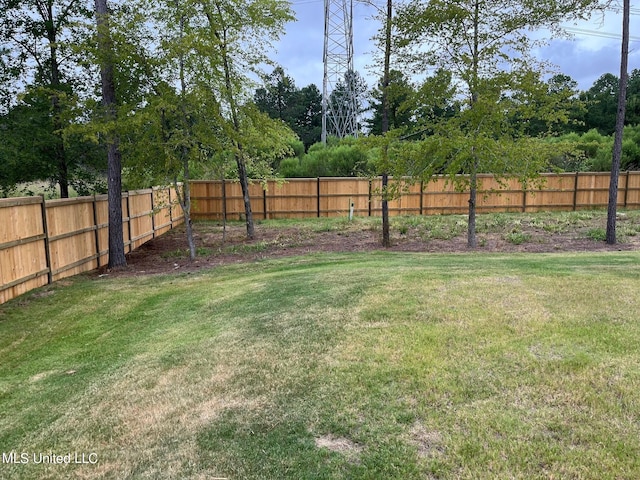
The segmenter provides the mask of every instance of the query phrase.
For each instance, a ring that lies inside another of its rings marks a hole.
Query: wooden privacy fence
[[[309,179],[289,179],[282,183],[268,181],[265,190],[260,183],[249,185],[253,215],[259,219],[347,216],[352,202],[355,216],[380,216],[382,212],[380,194],[381,180],[362,178],[313,178]],[[517,179],[508,179],[501,184],[490,175],[480,175],[480,192],[478,196],[478,212],[531,212],[549,210],[575,210],[607,207],[610,173],[562,173],[558,174],[543,174],[540,184],[530,185],[526,190]],[[439,176],[430,181],[407,186],[407,190],[399,199],[389,202],[389,210],[392,215],[460,214],[468,211],[468,192],[457,191],[447,178]],[[244,205],[240,185],[236,182],[206,181],[195,181],[191,183],[192,204],[192,218],[197,219],[221,219],[224,211],[230,219],[244,217]],[[640,172],[623,172],[619,178],[618,205],[623,208],[640,209]]]
[[[69,276],[92,270],[108,264],[108,204],[106,195],[90,197],[83,197],[45,201],[43,197],[29,197],[0,199],[0,304],[30,290]],[[176,203],[176,191],[172,188],[155,188],[124,193],[122,198],[123,220],[123,234],[126,254],[149,240],[163,234],[185,220],[182,211]]]

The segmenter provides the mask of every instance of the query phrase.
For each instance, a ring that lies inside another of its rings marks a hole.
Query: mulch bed
[[[526,252],[530,253],[571,252],[631,251],[640,250],[640,236],[628,237],[625,242],[611,247],[604,242],[587,238],[584,232],[552,233],[531,228],[522,232],[528,236],[528,240],[518,245],[509,242],[503,234],[478,234],[479,246],[475,249],[468,249],[465,234],[446,240],[425,238],[417,228],[410,228],[403,234],[392,232],[392,247],[382,248],[380,229],[364,229],[360,228],[325,231],[312,231],[308,228],[292,226],[282,227],[256,225],[256,239],[247,240],[244,225],[235,223],[227,226],[224,242],[222,236],[222,225],[207,223],[195,223],[195,241],[199,253],[195,261],[190,261],[187,254],[188,246],[183,225],[145,244],[127,256],[128,267],[114,271],[100,270],[97,274],[115,276],[133,276],[180,272],[190,272],[223,265],[323,252],[368,252],[381,251],[447,253],[467,253]]]

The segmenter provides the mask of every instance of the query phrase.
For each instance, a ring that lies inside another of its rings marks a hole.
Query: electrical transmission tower
[[[323,60],[324,61],[323,98],[322,131],[322,142],[326,143],[327,135],[332,134],[342,138],[349,135],[356,136],[358,127],[357,118],[357,101],[354,82],[353,57],[353,0],[324,0],[325,14],[325,27]]]

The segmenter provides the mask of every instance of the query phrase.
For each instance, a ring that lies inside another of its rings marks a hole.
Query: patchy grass
[[[13,479],[74,478],[384,479],[569,478],[640,478],[640,366],[640,298],[640,253],[485,255],[372,254],[316,255],[229,266],[195,274],[129,278],[79,278],[27,294],[0,307],[0,444],[4,453],[96,453],[97,464],[2,464],[0,476]]]
[[[510,243],[515,245],[519,245],[526,242],[526,241],[530,240],[531,236],[530,235],[517,230],[512,231],[505,235],[505,239]]]

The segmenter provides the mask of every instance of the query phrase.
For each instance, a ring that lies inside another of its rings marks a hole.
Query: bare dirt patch
[[[325,448],[333,452],[339,453],[347,458],[352,463],[358,463],[360,455],[364,449],[363,446],[344,437],[335,437],[331,435],[325,435],[315,439],[315,444],[317,448]]]
[[[323,223],[316,226],[308,222],[275,224],[265,223],[256,225],[256,239],[247,240],[244,223],[227,224],[224,242],[222,225],[214,222],[195,223],[195,240],[198,250],[197,260],[190,261],[184,227],[179,227],[145,244],[127,256],[128,267],[116,272],[110,272],[103,268],[98,273],[113,276],[131,276],[193,271],[229,264],[252,262],[266,259],[287,257],[319,252],[367,252],[382,251],[448,253],[463,253],[528,252],[532,253],[563,252],[631,251],[640,250],[640,235],[626,236],[618,245],[611,246],[600,240],[589,238],[589,232],[604,226],[606,215],[601,214],[570,228],[565,228],[560,231],[549,231],[533,223],[521,222],[517,223],[517,232],[523,240],[519,243],[514,241],[508,226],[497,231],[485,231],[478,234],[478,248],[468,249],[466,239],[466,229],[445,238],[434,238],[423,225],[394,228],[392,232],[392,247],[382,248],[379,219],[355,222],[340,221],[337,225]],[[638,216],[621,220],[630,222],[640,231]]]

